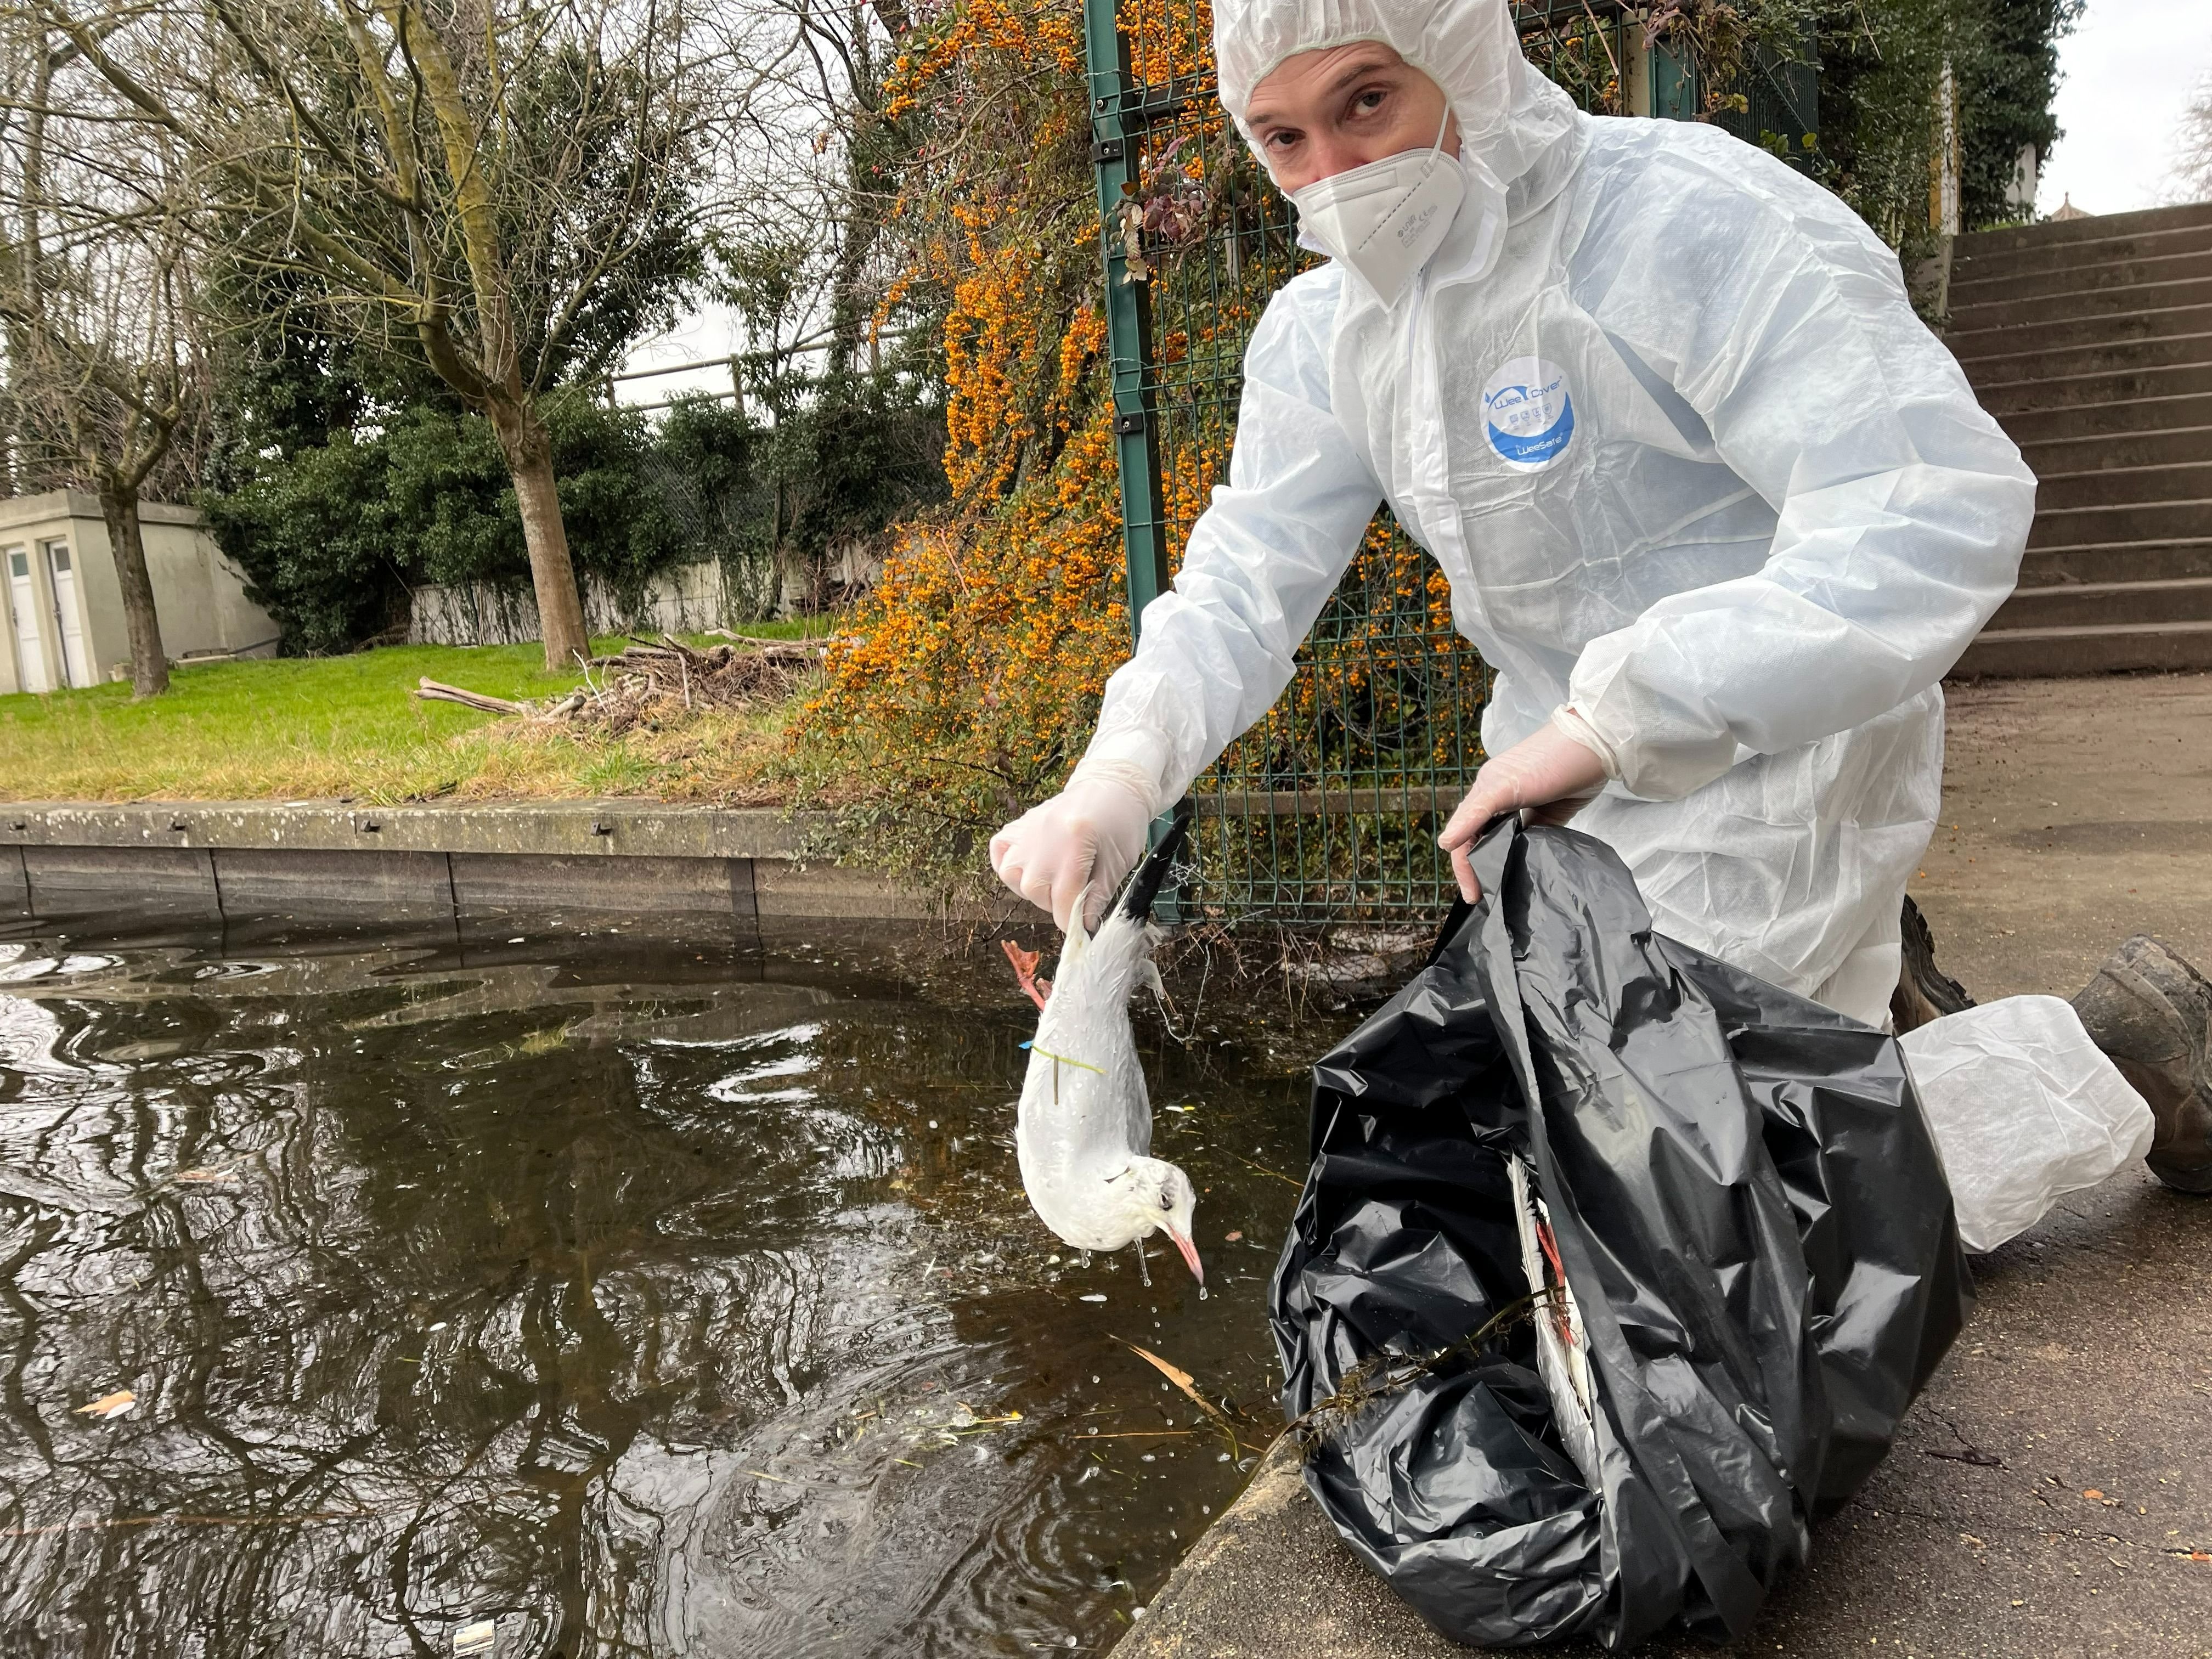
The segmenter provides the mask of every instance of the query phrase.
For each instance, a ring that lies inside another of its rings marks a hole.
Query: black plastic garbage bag
[[[1579,1637],[1623,1648],[1674,1622],[1715,1637],[1741,1633],[1782,1572],[1806,1557],[1810,1524],[1851,1494],[1886,1451],[1905,1411],[1961,1326],[1972,1298],[1944,1174],[1893,1040],[1656,933],[1629,872],[1607,847],[1576,831],[1504,825],[1475,849],[1485,900],[1455,912],[1428,967],[1316,1068],[1314,1158],[1272,1292],[1287,1411],[1307,1443],[1309,1487],[1350,1546],[1438,1631],[1477,1646],[1522,1646]]]

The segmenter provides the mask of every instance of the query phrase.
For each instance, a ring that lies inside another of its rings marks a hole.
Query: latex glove
[[[1150,823],[1156,814],[1149,793],[1136,778],[1115,769],[1088,773],[1080,766],[1064,790],[1002,828],[990,841],[992,868],[1011,890],[1051,913],[1055,924],[1066,932],[1079,904],[1085,929],[1094,928],[1107,903],[1145,852]]]
[[[1609,777],[1607,761],[1587,739],[1571,731],[1583,723],[1571,714],[1566,721],[1556,720],[1484,763],[1471,789],[1451,816],[1438,839],[1439,847],[1449,852],[1460,894],[1471,903],[1482,896],[1468,854],[1479,832],[1492,818],[1506,811],[1522,810],[1528,823],[1565,823],[1601,790]]]

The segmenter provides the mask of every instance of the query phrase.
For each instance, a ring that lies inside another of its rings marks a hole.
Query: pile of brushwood
[[[532,726],[583,729],[610,736],[693,711],[732,708],[787,696],[821,661],[825,646],[820,641],[751,640],[738,635],[702,651],[664,633],[654,641],[635,636],[620,653],[593,658],[585,666],[585,684],[549,701],[518,701],[487,696],[423,678],[414,694],[420,699],[451,702],[520,719]]]

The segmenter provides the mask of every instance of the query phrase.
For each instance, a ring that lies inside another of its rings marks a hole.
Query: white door
[[[91,684],[91,674],[82,633],[80,609],[70,550],[65,542],[48,542],[45,549],[52,585],[58,634],[61,641],[64,684],[76,688]]]
[[[6,550],[9,606],[12,618],[21,690],[31,692],[43,692],[52,690],[40,626],[28,551],[20,547]]]

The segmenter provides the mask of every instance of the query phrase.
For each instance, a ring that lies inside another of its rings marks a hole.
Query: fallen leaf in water
[[[1146,1349],[1131,1343],[1132,1351],[1152,1364],[1184,1393],[1196,1399],[1194,1385],[1194,1376]]]
[[[1229,1420],[1220,1409],[1196,1389],[1193,1375],[1171,1364],[1155,1353],[1124,1340],[1130,1350],[1156,1368],[1209,1417],[1218,1423],[1226,1431],[1230,1431]]]
[[[1233,1243],[1243,1240],[1243,1235],[1241,1231],[1233,1231],[1224,1235],[1224,1242]]]
[[[222,1168],[199,1167],[178,1172],[172,1178],[178,1182],[205,1183],[227,1182],[233,1178]]]
[[[453,1639],[453,1651],[457,1656],[488,1654],[494,1650],[496,1632],[495,1620],[483,1620],[462,1626],[455,1632]]]
[[[2100,1489],[2086,1489],[2081,1494],[2085,1498],[2094,1500],[2102,1500],[2106,1494]]]
[[[135,1392],[122,1389],[76,1408],[77,1413],[94,1416],[105,1419],[119,1415],[131,1410],[136,1404]]]

